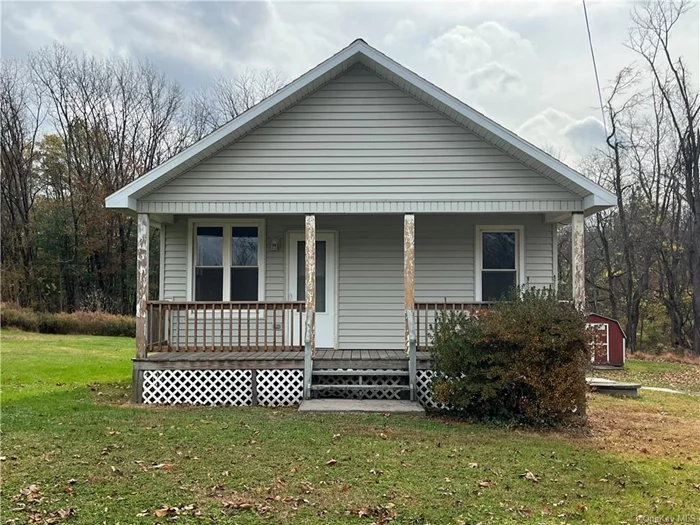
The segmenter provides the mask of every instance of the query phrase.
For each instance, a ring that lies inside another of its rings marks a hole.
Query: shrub
[[[433,330],[434,350],[438,375],[434,383],[435,395],[442,402],[470,417],[484,419],[510,420],[539,425],[556,425],[585,416],[586,391],[585,374],[590,360],[584,316],[568,304],[558,302],[552,292],[545,290],[524,290],[510,301],[497,304],[487,314],[474,318],[462,312],[447,312],[439,315]]]
[[[38,313],[28,309],[8,304],[3,304],[0,313],[0,327],[14,327],[23,330],[51,334],[73,334],[135,337],[135,318],[133,317],[96,312],[50,313]]]
[[[39,331],[39,315],[35,312],[31,310],[4,303],[0,311],[0,326],[5,327],[14,327],[26,331]]]

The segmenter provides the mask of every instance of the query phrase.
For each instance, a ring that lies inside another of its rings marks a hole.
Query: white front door
[[[336,273],[337,269],[336,246],[336,234],[332,232],[316,232],[316,348],[336,348]],[[287,255],[287,263],[288,273],[287,278],[289,300],[305,301],[305,247],[304,234],[300,232],[291,232],[289,236]]]

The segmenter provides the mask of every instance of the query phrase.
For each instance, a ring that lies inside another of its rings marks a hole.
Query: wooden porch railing
[[[487,302],[415,302],[416,318],[416,333],[417,347],[419,351],[428,351],[432,345],[432,340],[431,333],[439,311],[460,311],[467,312],[471,315],[478,315],[488,309],[491,303]]]
[[[304,349],[303,330],[305,302],[198,302],[148,301],[147,306],[147,352],[245,351],[300,351]]]

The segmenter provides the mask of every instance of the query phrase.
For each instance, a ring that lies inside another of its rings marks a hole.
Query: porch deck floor
[[[149,354],[146,358],[133,359],[141,370],[172,369],[212,369],[225,368],[229,369],[303,368],[304,351],[273,351],[203,352],[158,352]],[[314,369],[358,368],[367,369],[379,368],[384,369],[407,369],[408,361],[404,350],[347,350],[317,349],[314,359]],[[417,352],[417,362],[418,368],[426,369],[430,368],[431,353],[427,352]]]

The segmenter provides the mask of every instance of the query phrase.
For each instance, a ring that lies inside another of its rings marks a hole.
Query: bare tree
[[[25,66],[17,61],[2,62],[0,73],[0,168],[2,204],[2,259],[4,270],[19,269],[19,278],[11,279],[6,272],[3,281],[7,285],[3,291],[6,300],[14,300],[23,305],[28,305],[37,298],[38,289],[31,289],[35,283],[33,267],[36,252],[32,213],[38,195],[42,189],[41,180],[36,176],[34,165],[37,159],[37,142],[44,115],[41,99],[37,97]]]
[[[2,63],[2,73],[0,77],[0,122],[2,210],[2,260],[5,270],[11,269],[16,275],[5,273],[3,294],[6,299],[28,304],[32,294],[28,288],[31,284],[32,267],[35,251],[34,241],[32,233],[31,212],[41,185],[33,172],[33,165],[36,159],[36,142],[42,116],[42,108],[28,80],[26,70],[22,64],[14,61]]]
[[[281,88],[284,84],[281,73],[271,70],[254,71],[256,70],[247,69],[237,76],[232,78],[220,76],[205,90],[198,92],[193,98],[193,106],[192,111],[193,117],[198,123],[197,129],[199,134],[198,138],[235,118]]]
[[[617,196],[617,211],[620,231],[624,273],[623,285],[626,313],[626,329],[629,347],[637,350],[637,332],[640,316],[640,305],[649,285],[651,256],[642,245],[643,236],[636,234],[640,226],[640,211],[636,194],[634,152],[637,147],[637,134],[636,110],[642,99],[639,92],[635,91],[640,79],[640,73],[631,68],[625,68],[616,76],[605,103],[604,110],[608,119],[609,129],[606,140],[611,168],[611,184]]]

